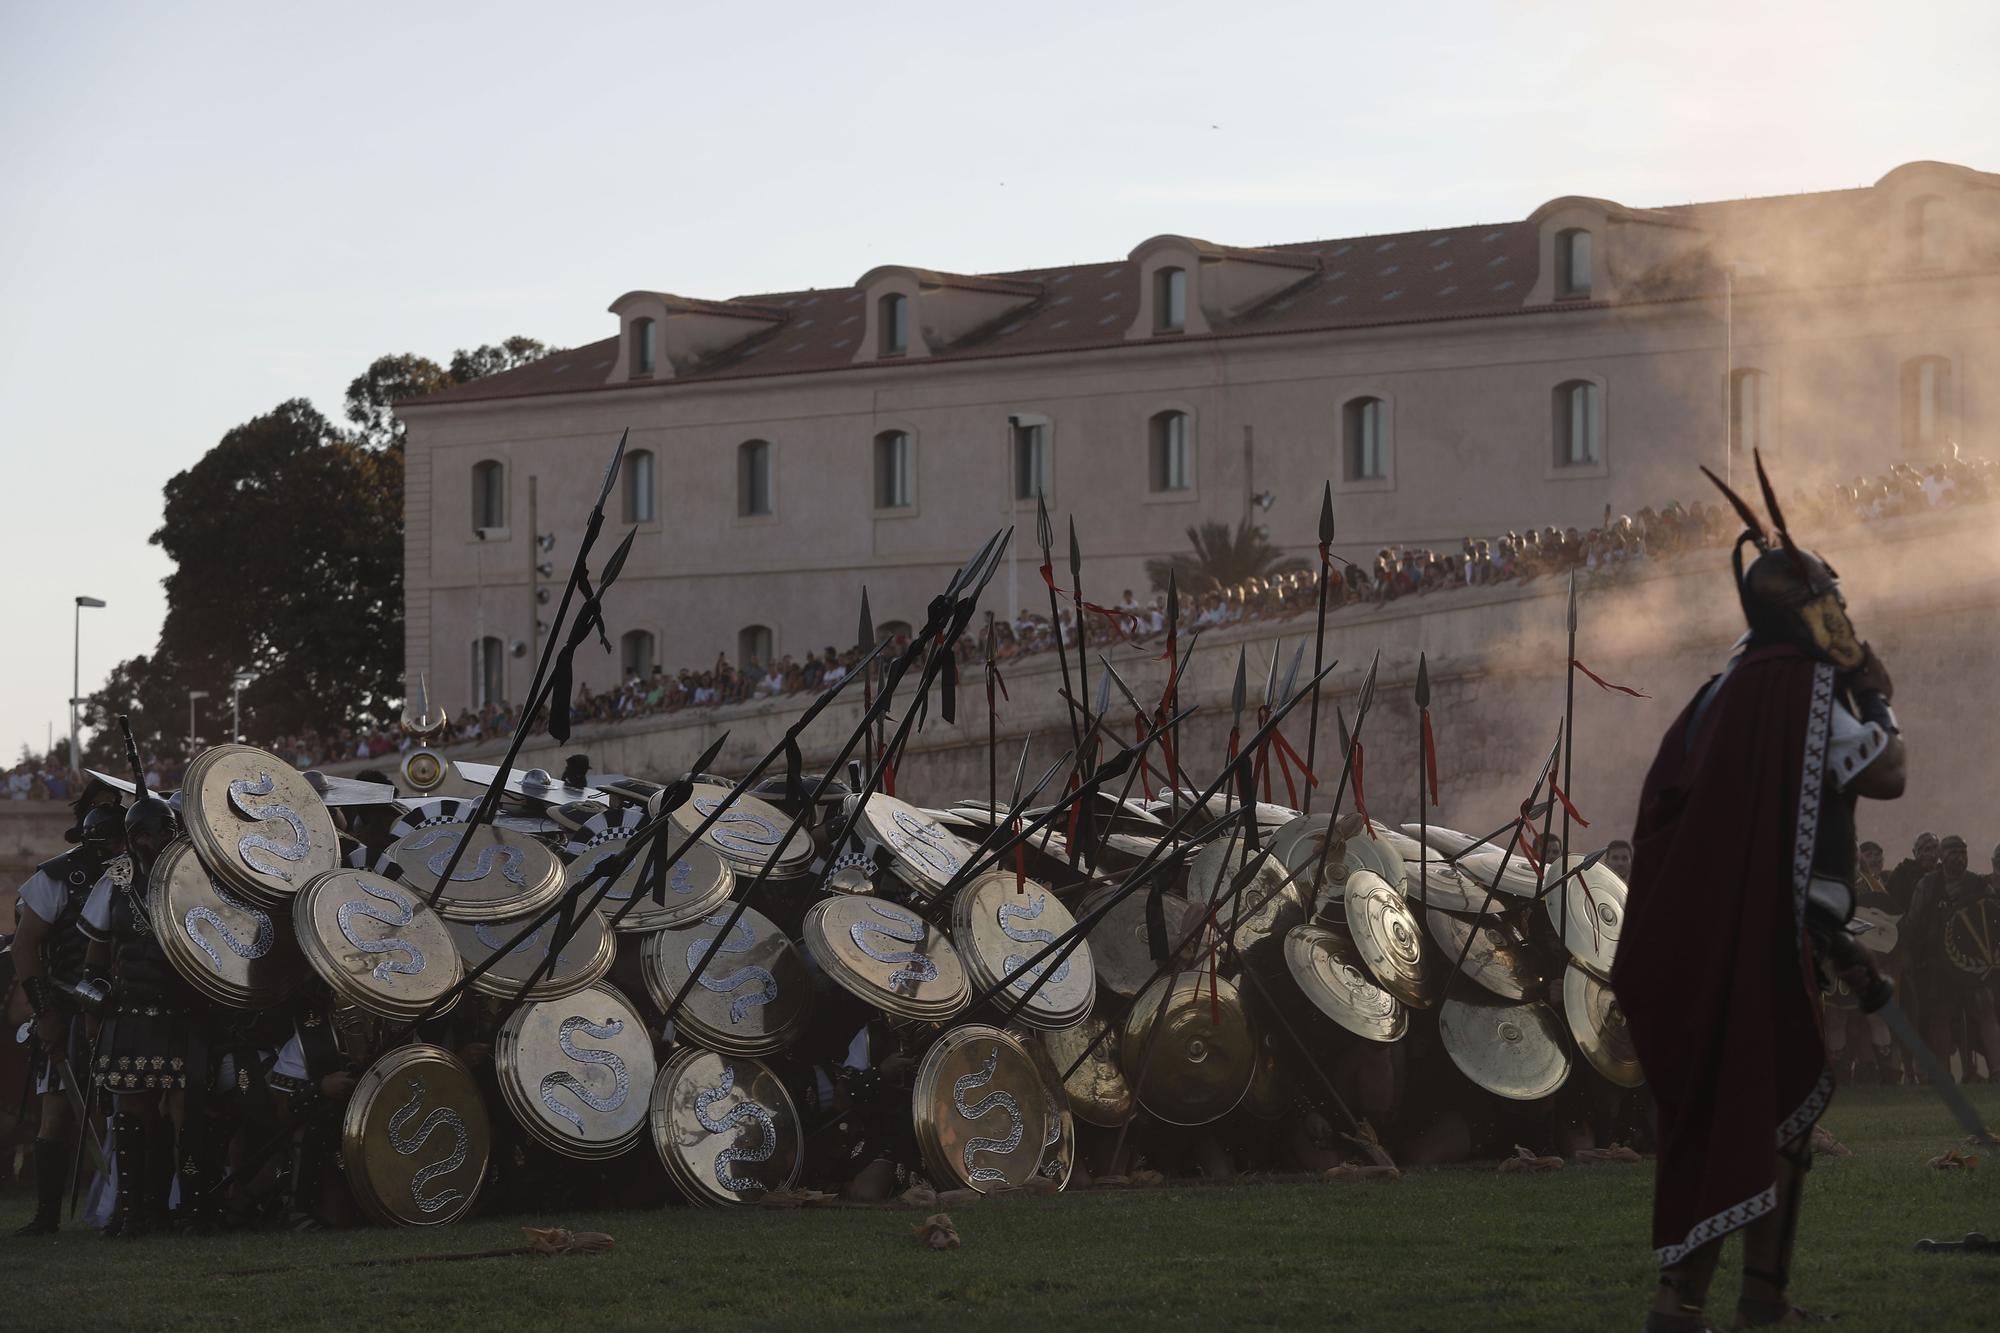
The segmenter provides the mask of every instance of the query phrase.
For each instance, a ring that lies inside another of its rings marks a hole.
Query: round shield
[[[1286,936],[1285,955],[1289,971],[1303,994],[1317,1010],[1349,1032],[1372,1041],[1392,1044],[1404,1035],[1408,1025],[1407,1010],[1395,996],[1378,986],[1365,970],[1353,942],[1342,934],[1314,924],[1296,928]]]
[[[189,765],[182,791],[182,817],[189,836],[210,871],[239,896],[270,907],[284,903],[314,877],[340,865],[339,839],[324,801],[297,769],[265,751],[238,744],[208,748]]]
[[[1589,1063],[1608,1081],[1625,1088],[1637,1088],[1645,1080],[1623,1013],[1607,983],[1573,962],[1565,971],[1563,993],[1565,1017],[1576,1044]]]
[[[925,1054],[916,1073],[913,1096],[916,1131],[926,1165],[937,1185],[968,1187],[983,1193],[1020,1187],[1040,1170],[1048,1138],[1048,1098],[1034,1060],[1015,1038],[996,1027],[971,1023],[949,1030]]]
[[[230,1008],[264,1008],[285,998],[301,978],[305,970],[285,907],[266,907],[240,897],[207,872],[188,839],[174,841],[155,862],[149,881],[148,913],[158,929],[160,946],[179,972],[206,998]]]
[[[1442,856],[1454,856],[1476,845],[1482,845],[1471,835],[1436,824],[1402,823],[1400,829],[1407,838],[1414,840],[1421,838],[1428,847]]]
[[[379,1222],[394,1225],[439,1225],[457,1220],[470,1208],[483,1182],[490,1154],[490,1122],[470,1072],[451,1052],[431,1044],[404,1045],[379,1059],[356,1083],[344,1113],[342,1156],[348,1181],[358,1203]]]
[[[404,883],[429,900],[447,869],[452,869],[451,881],[437,900],[437,913],[453,920],[490,921],[538,912],[561,894],[564,868],[553,852],[529,834],[493,825],[472,825],[456,819],[435,819],[435,814],[420,807],[394,825],[387,855],[404,869]],[[426,802],[437,813],[456,813],[436,807],[459,807],[469,802]],[[455,870],[450,864],[462,841],[466,844]]]
[[[469,975],[503,949],[508,951],[492,967],[469,983],[473,991],[503,999],[513,999],[539,970],[557,940],[559,921],[555,917],[535,925],[545,910],[520,917],[493,921],[447,921],[445,925]],[[527,994],[530,1000],[556,1000],[583,990],[601,980],[616,958],[616,943],[601,912],[585,912],[551,966]],[[530,924],[537,927],[524,938],[517,938]]]
[[[1988,897],[1977,900],[1959,908],[1946,917],[1942,932],[1942,944],[1946,959],[1962,976],[1981,980],[2000,970],[2000,899]]]
[[[753,1202],[771,1191],[789,1189],[796,1183],[803,1158],[803,1141],[797,1112],[781,1080],[758,1060],[686,1047],[662,1067],[653,1086],[649,1111],[650,1132],[660,1159],[679,1190],[693,1202],[718,1205]]]
[[[1029,879],[1017,882],[1012,872],[990,872],[958,890],[954,902],[953,942],[980,991],[990,990],[1071,929],[1076,922],[1050,889]],[[1014,1016],[1032,1028],[1052,1029],[1072,1026],[1088,1014],[1095,994],[1095,975],[1089,943],[1082,939],[1052,972],[1047,961],[1020,975],[1001,993],[1000,1004],[1011,1006],[1046,972],[1047,978]]]
[[[293,907],[293,929],[304,958],[340,998],[374,1015],[392,1019],[412,1019],[455,987],[463,975],[459,954],[442,920],[406,887],[371,871],[340,869],[314,878],[302,891]]]
[[[1432,908],[1426,918],[1431,935],[1449,963],[1458,964],[1467,977],[1494,994],[1510,1000],[1541,999],[1549,983],[1535,952],[1492,918],[1465,919]]]
[[[1147,891],[1133,891],[1120,898],[1088,936],[1095,973],[1106,989],[1127,999],[1137,995],[1154,977],[1159,968],[1151,956],[1146,917]],[[1177,893],[1166,893],[1162,903],[1169,949],[1180,943],[1195,927],[1202,910]],[[1078,916],[1089,919],[1121,891],[1115,883],[1090,891],[1079,904]],[[1192,946],[1183,952],[1183,961],[1192,954]]]
[[[753,876],[775,857],[770,877],[783,879],[798,876],[808,869],[815,853],[811,839],[802,826],[788,841],[785,834],[793,821],[767,803],[746,793],[729,802],[730,787],[712,783],[694,783],[690,798],[673,812],[671,817],[684,836],[691,834],[713,813],[722,812],[702,835],[702,840],[736,871]]]
[[[1510,856],[1505,850],[1486,849],[1465,853],[1455,863],[1458,870],[1478,887],[1482,894],[1490,887],[1498,894],[1520,898],[1533,898],[1541,891],[1536,874],[1524,854],[1517,847]]]
[[[1424,957],[1422,931],[1402,894],[1371,871],[1355,871],[1348,880],[1344,901],[1347,924],[1358,954],[1376,981],[1406,1004],[1427,1009],[1434,1003],[1436,980]]]
[[[926,897],[937,895],[975,854],[975,845],[951,832],[936,820],[914,806],[878,792],[869,797],[855,828],[871,845],[870,858]]]
[[[1467,1078],[1488,1091],[1510,1100],[1530,1101],[1549,1096],[1562,1086],[1570,1069],[1560,1034],[1559,1022],[1550,1006],[1540,1003],[1517,1004],[1462,1001],[1452,997],[1439,1008],[1439,1031],[1448,1056]]]
[[[648,853],[642,850],[613,882],[603,897],[602,909],[620,933],[642,933],[683,925],[703,917],[729,898],[734,887],[735,875],[710,845],[697,842],[687,846],[672,866],[666,868],[660,902],[640,888]],[[598,813],[580,827],[563,850],[571,859],[566,869],[566,888],[573,889],[586,881],[595,869],[624,855],[632,835],[646,818],[635,806],[615,810]],[[663,844],[660,849],[662,855],[674,848]]]
[[[1187,883],[1188,899],[1202,909],[1218,903],[1213,919],[1216,930],[1227,937],[1233,929],[1233,945],[1238,956],[1250,963],[1276,965],[1283,938],[1293,928],[1306,922],[1304,894],[1288,880],[1287,870],[1274,856],[1252,853],[1234,832],[1204,847],[1192,862]],[[1246,868],[1256,861],[1256,868],[1231,902],[1229,896]]]
[[[1166,1123],[1193,1127],[1219,1119],[1241,1102],[1254,1075],[1257,1047],[1249,1013],[1234,985],[1207,972],[1193,971],[1159,979],[1136,999],[1127,1016],[1120,1043],[1120,1058],[1139,1104]]]
[[[533,1002],[519,1008],[500,1029],[492,1053],[502,1093],[517,1119],[535,1138],[562,1155],[585,1159],[612,1157],[626,1149],[647,1126],[647,1098],[656,1074],[653,1044],[645,1022],[628,1001],[611,986],[597,985],[560,999]]]
[[[832,980],[869,1004],[895,1016],[922,1021],[943,1021],[960,1011],[971,999],[968,976],[948,938],[908,909],[872,896],[833,896],[816,902],[805,915],[802,933],[806,950]]]
[[[1135,1108],[1131,1087],[1118,1061],[1118,1030],[1101,1016],[1092,1015],[1073,1027],[1041,1034],[1049,1060],[1067,1095],[1068,1104],[1076,1117],[1099,1127],[1117,1128],[1131,1121]]]
[[[1037,1170],[1038,1175],[1055,1183],[1058,1191],[1065,1190],[1073,1173],[1077,1147],[1077,1138],[1074,1119],[1063,1083],[1039,1031],[1009,1029],[1035,1061],[1044,1093],[1047,1124],[1042,1160]]]
[[[1406,874],[1402,889],[1407,900],[1412,904],[1469,915],[1498,915],[1520,905],[1511,896],[1493,893],[1442,859],[1412,860],[1405,861]]]
[[[449,774],[447,764],[442,755],[427,748],[416,748],[405,754],[401,764],[401,774],[406,785],[418,792],[430,791],[441,785]]]
[[[747,906],[675,1015],[675,1021],[696,1042],[723,1053],[748,1056],[768,1054],[782,1049],[799,1029],[810,1001],[810,980],[804,961],[785,934],[770,920]],[[660,1011],[667,1011],[728,921],[733,909],[726,903],[715,914],[689,926],[655,932],[644,938],[641,951],[642,971],[648,993]]]
[[[1856,909],[1854,915],[1855,921],[1866,925],[1868,929],[1856,937],[1859,943],[1871,952],[1881,955],[1888,955],[1894,953],[1899,940],[1899,927],[1901,918],[1876,908],[1863,906]]]
[[[1627,893],[1625,882],[1601,862],[1570,878],[1542,900],[1550,922],[1559,933],[1566,929],[1565,943],[1572,957],[1584,968],[1608,980],[1622,925]],[[1573,869],[1583,858],[1567,857],[1563,869]]]
[[[1258,1120],[1273,1121],[1282,1119],[1297,1103],[1297,1089],[1285,1062],[1283,1044],[1278,1033],[1260,1027],[1253,1079],[1239,1107],[1243,1112]]]

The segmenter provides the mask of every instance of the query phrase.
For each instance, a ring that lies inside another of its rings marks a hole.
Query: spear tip
[[[1567,629],[1572,635],[1577,631],[1579,622],[1578,611],[1578,588],[1575,570],[1571,570],[1569,576],[1567,611]]]
[[[1335,521],[1330,478],[1324,485],[1321,510],[1319,518],[1319,539],[1322,544],[1330,544],[1335,538]]]
[[[1247,660],[1245,646],[1239,644],[1239,657],[1232,694],[1232,708],[1239,721],[1247,700]]]
[[[1073,583],[1077,582],[1080,575],[1081,555],[1073,514],[1068,520],[1069,554],[1069,560]]]
[[[1429,707],[1431,694],[1427,668],[1427,655],[1421,651],[1415,689],[1415,700],[1419,708],[1425,709]]]
[[[622,433],[606,472],[596,507],[600,512],[607,501],[618,478],[629,435],[629,426]]]

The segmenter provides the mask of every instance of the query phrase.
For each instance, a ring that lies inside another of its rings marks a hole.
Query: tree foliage
[[[378,449],[402,444],[405,430],[393,411],[397,403],[509,370],[548,355],[552,349],[535,339],[517,334],[499,343],[455,351],[447,368],[413,352],[380,356],[347,386],[345,398],[347,419],[355,425],[362,442]]]
[[[1191,550],[1163,560],[1147,560],[1145,568],[1153,590],[1165,592],[1173,574],[1182,593],[1198,595],[1243,583],[1252,578],[1267,578],[1306,569],[1305,560],[1286,556],[1268,541],[1266,530],[1245,519],[1232,531],[1225,522],[1210,521],[1186,528]]]

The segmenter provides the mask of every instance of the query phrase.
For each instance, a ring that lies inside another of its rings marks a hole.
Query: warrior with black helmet
[[[130,874],[105,874],[94,887],[82,913],[81,929],[91,940],[87,958],[93,976],[104,978],[109,1000],[92,1063],[93,1083],[114,1098],[111,1144],[117,1198],[106,1235],[142,1236],[165,1218],[176,1158],[176,1131],[189,1081],[188,1051],[195,997],[162,949],[147,909],[147,883],[154,865],[181,832],[174,807],[142,786],[123,820]],[[143,773],[127,720],[120,718],[136,777],[143,784]]]
[[[77,1085],[82,1066],[77,1019],[80,997],[86,1002],[96,994],[84,983],[87,941],[79,925],[91,889],[123,853],[124,833],[119,791],[93,777],[72,805],[77,821],[64,835],[75,847],[42,864],[20,888],[18,927],[12,948],[17,975],[34,1015],[34,1079],[40,1105],[34,1156],[37,1197],[36,1213],[16,1235],[39,1236],[58,1230],[64,1187],[75,1157],[71,1136],[79,1131],[71,1103],[83,1106],[86,1089]]]
[[[1856,798],[1896,799],[1905,787],[1905,750],[1890,703],[1890,674],[1851,625],[1833,568],[1794,543],[1760,459],[1756,465],[1771,526],[1710,472],[1747,525],[1731,556],[1748,630],[1728,666],[1700,690],[1668,731],[1642,791],[1625,923],[1611,979],[1658,1108],[1659,1144],[1652,1233],[1661,1279],[1646,1327],[1658,1333],[1708,1328],[1702,1307],[1728,1233],[1744,1231],[1744,1280],[1738,1327],[1800,1321],[1785,1292],[1812,1132],[1835,1084],[1820,1026],[1818,987],[1829,957],[1855,953],[1835,948],[1854,911]]]

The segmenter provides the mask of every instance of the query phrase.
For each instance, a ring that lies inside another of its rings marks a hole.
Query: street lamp
[[[79,595],[74,598],[75,606],[73,632],[73,686],[70,701],[70,743],[69,766],[73,774],[80,778],[82,773],[79,746],[80,642],[80,611],[86,607],[100,609],[108,604],[99,598]]]
[[[231,743],[242,743],[242,738],[240,723],[240,696],[243,689],[259,677],[255,671],[239,670],[233,675],[231,694],[232,718]]]
[[[189,705],[188,753],[192,758],[196,741],[196,715],[195,704],[196,700],[210,697],[208,691],[190,689],[188,693]]]

